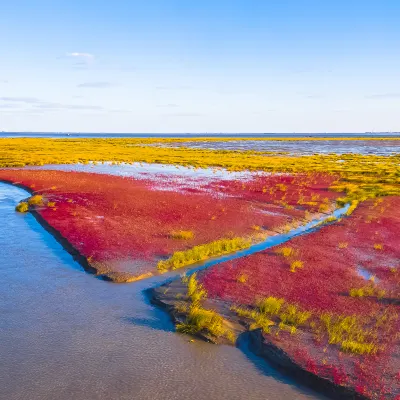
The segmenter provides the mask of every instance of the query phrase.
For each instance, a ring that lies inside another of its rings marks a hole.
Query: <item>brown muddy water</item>
[[[227,346],[218,346],[198,341],[191,343],[188,337],[175,333],[173,325],[166,314],[149,303],[144,290],[155,285],[163,283],[166,277],[152,279],[132,284],[119,285],[100,280],[86,273],[82,269],[51,235],[42,228],[32,215],[17,214],[14,210],[15,205],[28,194],[23,190],[0,182],[0,271],[1,275],[0,306],[0,398],[6,400],[30,400],[159,399],[208,399],[263,399],[272,400],[323,399],[324,397],[289,380],[249,351],[245,343],[238,348]]]

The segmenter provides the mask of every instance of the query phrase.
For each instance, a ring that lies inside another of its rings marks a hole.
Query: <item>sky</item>
[[[284,133],[400,131],[400,1],[396,0],[259,0],[112,0],[0,0],[0,131],[62,132],[173,133]]]

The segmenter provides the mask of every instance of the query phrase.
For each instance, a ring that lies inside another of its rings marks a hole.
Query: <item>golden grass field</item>
[[[137,162],[181,165],[196,168],[225,168],[232,171],[255,171],[300,173],[323,172],[339,176],[337,183],[332,189],[346,192],[347,196],[342,199],[342,203],[350,201],[361,201],[371,198],[388,195],[396,195],[400,193],[400,155],[380,156],[376,155],[342,154],[289,155],[271,152],[251,151],[195,149],[187,147],[176,148],[162,146],[165,144],[175,142],[247,140],[232,138],[158,139],[54,139],[29,138],[0,138],[0,167],[18,167],[51,164],[70,164],[96,162],[133,163]],[[285,141],[302,140],[327,140],[322,138],[278,138],[273,140]],[[367,138],[358,139],[348,138],[337,138],[332,140],[369,140],[378,142],[389,138]],[[270,138],[252,139],[253,140],[271,140]],[[390,138],[392,141],[400,138]]]

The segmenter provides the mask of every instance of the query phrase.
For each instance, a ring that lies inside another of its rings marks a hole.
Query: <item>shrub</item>
[[[32,195],[28,200],[28,204],[32,206],[35,205],[43,205],[43,196],[41,195]]]
[[[281,308],[285,301],[282,299],[277,298],[273,297],[268,297],[258,301],[257,305],[261,313],[271,315],[271,316],[279,314],[279,312]]]
[[[21,202],[15,207],[16,211],[21,213],[25,213],[29,211],[29,206],[27,202]]]
[[[191,307],[187,315],[185,322],[177,325],[177,331],[185,333],[193,334],[198,332],[203,329],[207,328],[210,332],[212,331],[215,336],[221,336],[223,331],[222,324],[222,317],[217,314],[213,311],[209,310],[196,306]]]
[[[372,340],[376,340],[376,332],[370,328],[371,321],[362,319],[356,315],[350,316],[334,315],[325,313],[321,315],[320,319],[322,322],[324,328],[328,334],[328,340],[330,344],[337,344],[345,351],[357,354],[374,354],[378,351],[378,347],[370,341]],[[378,327],[379,323],[374,325]]]
[[[237,313],[240,317],[247,318],[254,321],[249,326],[250,330],[261,328],[264,333],[270,333],[270,327],[276,324],[268,317],[268,316],[262,313],[255,309],[250,310],[250,309],[239,307],[231,307],[231,310]]]
[[[288,325],[282,322],[280,322],[279,325],[279,329],[281,330],[290,332],[291,334],[295,334],[297,331],[297,327],[293,325]]]
[[[290,271],[292,272],[296,272],[297,269],[299,269],[303,268],[304,264],[303,262],[299,260],[296,260],[292,262],[290,266]]]
[[[286,192],[288,188],[287,187],[286,185],[279,183],[275,185],[277,186],[275,187],[279,188],[277,189],[283,192]]]
[[[352,297],[364,297],[375,296],[379,298],[383,298],[386,294],[385,290],[376,288],[372,285],[368,285],[360,288],[354,288],[350,289],[349,294]]]
[[[195,306],[198,306],[200,302],[206,298],[207,297],[207,293],[202,284],[200,284],[197,280],[197,275],[198,274],[194,273],[189,277],[188,281],[187,290],[187,294],[191,301]]]
[[[288,325],[296,327],[300,325],[303,325],[311,316],[311,312],[305,311],[300,311],[297,307],[297,306],[293,304],[289,304],[284,311],[279,316],[282,322],[286,325]]]
[[[291,247],[284,247],[277,249],[276,253],[281,255],[286,258],[287,258],[294,255],[295,254],[295,250]]]
[[[346,340],[341,343],[341,349],[345,351],[350,353],[363,355],[366,354],[376,354],[378,350],[378,348],[375,344],[371,343],[362,343],[355,341],[350,340]]]
[[[295,334],[297,326],[304,325],[311,316],[311,312],[299,310],[295,304],[285,304],[285,300],[272,297],[267,297],[269,298],[262,299],[257,302],[257,308],[253,309],[249,309],[240,307],[231,307],[232,311],[236,312],[239,316],[253,320],[254,322],[250,325],[250,329],[261,328],[264,333],[270,333],[270,327],[276,324],[271,320],[277,318],[280,320],[279,325],[279,329],[291,331],[290,332]]]
[[[174,239],[178,239],[189,240],[194,239],[194,234],[192,231],[188,231],[180,230],[178,231],[173,231],[170,233],[170,237]]]
[[[349,295],[352,297],[364,297],[366,294],[365,290],[362,288],[352,288],[351,290],[350,288]]]
[[[233,342],[235,341],[235,336],[232,331],[225,327],[223,318],[216,311],[204,309],[201,305],[201,301],[206,299],[207,293],[202,284],[197,281],[197,274],[193,273],[188,280],[185,276],[182,281],[187,283],[187,295],[190,301],[190,306],[185,305],[181,302],[176,305],[175,308],[178,312],[186,314],[186,319],[184,322],[177,324],[176,328],[178,332],[189,334],[195,334],[203,330],[208,332],[215,337],[224,337]]]
[[[237,282],[242,283],[246,283],[248,279],[248,275],[246,274],[242,274],[237,277]]]
[[[176,328],[178,332],[189,334],[195,334],[203,330],[218,338],[223,337],[234,343],[236,339],[234,333],[225,327],[223,318],[219,314],[212,310],[208,310],[198,306],[191,306],[184,322],[177,324]]]

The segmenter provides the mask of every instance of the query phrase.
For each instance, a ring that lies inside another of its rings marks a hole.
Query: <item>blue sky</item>
[[[79,0],[0,0],[0,130],[13,131],[142,132],[351,132],[400,130],[400,0],[367,1],[287,0],[229,0],[200,1],[176,0]]]

